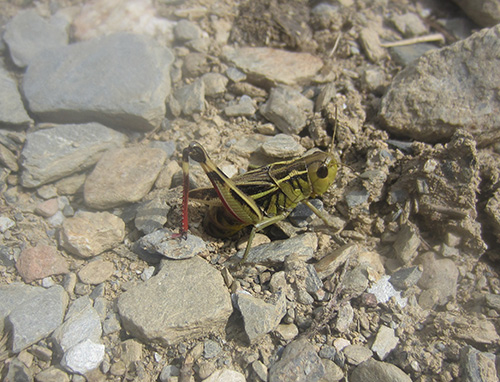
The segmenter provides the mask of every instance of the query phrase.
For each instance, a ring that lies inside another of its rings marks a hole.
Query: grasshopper
[[[182,167],[183,171],[183,221],[180,235],[185,235],[188,230],[188,198],[209,205],[206,228],[207,233],[215,237],[231,237],[248,225],[252,228],[241,263],[246,261],[254,237],[257,231],[285,219],[294,207],[301,202],[305,204],[328,225],[326,217],[307,200],[325,193],[335,179],[337,171],[337,162],[332,153],[317,151],[297,159],[277,162],[251,170],[241,175],[229,178],[216,166],[200,143],[193,141],[183,151]],[[199,188],[189,191],[189,158],[200,164],[214,188]]]

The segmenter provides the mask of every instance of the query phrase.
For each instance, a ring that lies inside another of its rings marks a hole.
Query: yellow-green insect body
[[[183,151],[183,168],[185,176],[183,232],[187,232],[187,198],[189,197],[210,206],[205,226],[208,233],[216,237],[228,237],[235,234],[246,226],[253,226],[242,261],[246,260],[253,238],[256,232],[285,218],[298,203],[303,202],[327,223],[323,215],[307,199],[324,194],[334,181],[337,171],[337,162],[331,153],[317,151],[297,159],[277,162],[249,171],[242,175],[236,176],[230,179],[213,163],[204,149],[199,143],[193,142]],[[191,190],[188,195],[186,188],[188,184],[188,163],[189,157],[198,162],[206,173],[214,188],[202,188]]]

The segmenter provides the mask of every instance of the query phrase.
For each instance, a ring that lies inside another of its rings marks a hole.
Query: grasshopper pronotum
[[[251,224],[252,228],[241,263],[245,262],[256,232],[287,217],[291,210],[300,202],[304,203],[328,225],[327,220],[318,209],[311,204],[308,199],[324,193],[334,181],[337,171],[337,162],[332,153],[317,151],[297,159],[277,162],[249,171],[242,175],[229,178],[219,169],[209,157],[202,145],[196,142],[191,142],[183,151],[183,161],[182,165],[184,177],[183,204],[183,223],[180,235],[185,234],[188,230],[188,197],[209,206],[208,220],[210,224],[206,224],[206,229],[209,234],[215,237],[230,237],[245,227]],[[189,191],[189,158],[199,162],[212,184],[214,188],[199,188]]]

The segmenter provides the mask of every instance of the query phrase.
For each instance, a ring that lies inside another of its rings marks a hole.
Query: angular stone
[[[449,259],[436,259],[435,253],[428,252],[419,257],[419,261],[422,265],[423,269],[422,275],[418,282],[418,286],[423,289],[436,289],[439,294],[439,299],[438,304],[443,305],[456,295],[459,272],[458,269],[453,261]]]
[[[315,382],[320,380],[323,376],[325,372],[323,365],[312,344],[304,339],[294,341],[287,345],[279,361],[272,365],[269,371],[269,382],[293,381],[298,382]]]
[[[271,48],[259,47],[244,47],[246,48],[228,49],[225,53],[226,58],[235,65],[248,76],[249,82],[262,83],[269,85],[283,84],[290,85],[309,83],[310,79],[314,77],[323,66],[321,59],[310,54],[291,52]]]
[[[200,257],[195,257],[187,260],[169,260],[163,261],[163,265],[159,273],[142,284],[130,289],[121,295],[118,300],[118,308],[123,327],[134,336],[145,341],[156,341],[166,345],[172,345],[184,340],[195,338],[211,333],[223,330],[232,311],[230,298],[222,277],[219,272]]]
[[[496,96],[500,83],[500,67],[495,63],[500,57],[498,42],[500,35],[500,25],[482,30],[465,39],[440,49],[430,51],[406,67],[395,76],[381,103],[380,114],[382,122],[390,132],[401,135],[405,135],[420,141],[442,141],[450,138],[457,129],[466,127],[475,137],[479,145],[491,143],[500,137],[498,127],[500,123],[500,100]]]
[[[77,344],[67,351],[61,361],[61,365],[67,370],[72,373],[84,374],[97,368],[104,359],[105,353],[105,345],[95,343],[88,339]]]
[[[19,273],[25,282],[29,283],[35,280],[42,279],[51,275],[64,274],[69,272],[67,260],[59,253],[55,247],[44,245],[38,245],[38,246],[26,249],[22,251],[16,264],[16,267]]]
[[[17,306],[11,311],[6,320],[6,328],[11,331],[12,345],[12,352],[17,353],[44,338],[54,331],[62,322],[65,310],[68,303],[68,295],[61,286],[56,285],[46,290],[43,290],[34,297],[26,300]]]
[[[371,350],[376,353],[380,360],[384,360],[389,354],[397,345],[399,341],[399,338],[395,336],[394,329],[388,327],[384,325],[381,325],[378,331],[374,342],[372,345]]]
[[[146,131],[151,130],[159,126],[164,117],[166,109],[165,100],[170,93],[170,66],[174,58],[169,49],[163,47],[147,36],[124,33],[116,33],[111,35],[42,52],[33,59],[24,76],[23,91],[31,111],[41,120],[62,123],[79,123],[93,121],[112,127]]]
[[[202,381],[206,382],[245,382],[246,380],[245,376],[241,373],[234,370],[224,369],[222,370],[218,370],[216,371],[207,378]]]
[[[188,116],[197,113],[204,111],[205,107],[205,86],[203,81],[197,80],[191,84],[183,86],[175,91],[174,96],[181,106],[183,114]]]
[[[25,110],[17,84],[3,67],[0,67],[0,89],[3,89],[0,93],[0,122],[7,125],[28,125],[33,122]]]
[[[355,365],[358,365],[363,362],[372,357],[373,353],[370,349],[362,345],[349,345],[342,349],[348,363]]]
[[[421,242],[420,238],[414,227],[406,224],[401,227],[401,229],[396,236],[396,240],[393,245],[397,257],[402,263],[406,265],[412,262],[415,257],[416,257],[418,248]]]
[[[52,366],[47,369],[44,370],[37,374],[36,374],[35,378],[36,382],[69,382],[70,378],[68,374],[62,370],[54,366]]]
[[[92,306],[88,296],[84,296],[74,301],[67,314],[64,323],[54,331],[52,338],[60,354],[63,354],[76,345],[88,339],[97,343],[100,339],[102,332],[101,322],[97,312]],[[82,305],[77,308],[72,310],[72,305]]]
[[[305,126],[308,118],[311,114],[314,107],[314,103],[299,92],[295,90],[282,87],[276,87],[271,90],[269,98],[260,108],[260,113],[267,119],[275,124],[279,130],[287,134],[299,134]]]
[[[90,123],[78,125],[57,125],[53,127],[42,129],[27,133],[26,141],[20,156],[20,162],[22,169],[21,184],[26,187],[36,187],[84,170],[95,164],[105,151],[112,148],[121,146],[127,140],[126,136],[97,123]]]
[[[14,63],[19,67],[23,68],[29,65],[37,54],[58,47],[65,46],[68,42],[68,36],[65,29],[47,21],[39,15],[35,9],[31,9],[17,13],[15,17],[11,19],[5,28],[4,39],[9,48],[10,55]]]
[[[257,264],[265,264],[263,263],[272,264],[282,262],[284,261],[286,257],[294,253],[303,259],[306,260],[310,259],[313,255],[318,243],[317,236],[311,233],[306,233],[286,240],[275,241],[267,244],[263,244],[250,249],[246,263]],[[238,260],[243,257],[244,250],[239,250],[235,256]]]
[[[286,312],[286,306],[285,295],[281,293],[278,296],[275,303],[268,303],[245,293],[237,293],[234,295],[235,299],[235,303],[243,318],[245,331],[248,337],[250,343],[254,343],[271,331],[276,329]]]
[[[121,219],[114,215],[107,212],[99,212],[95,213],[83,211],[79,211],[73,218],[66,219],[63,224],[59,239],[60,245],[72,254],[85,258],[96,256],[101,253],[114,247],[123,241],[125,234],[125,224]]]
[[[30,286],[20,282],[18,283],[13,283],[8,285],[0,286],[0,301],[3,301],[0,305],[0,328],[3,332],[5,318],[9,315],[11,311],[15,309],[16,307],[21,306],[24,302],[36,297],[45,291],[45,289],[37,287]]]
[[[127,203],[136,202],[146,195],[152,187],[166,159],[166,153],[160,149],[150,148],[143,146],[112,150],[103,155],[92,172],[87,178],[84,187],[84,195],[85,203],[92,208],[101,209],[106,209],[118,206]]]

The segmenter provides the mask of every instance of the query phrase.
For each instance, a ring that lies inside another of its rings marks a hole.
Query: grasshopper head
[[[307,157],[308,167],[308,173],[312,186],[312,196],[321,195],[328,190],[328,189],[334,181],[337,173],[337,162],[333,154],[319,151],[312,154]]]

